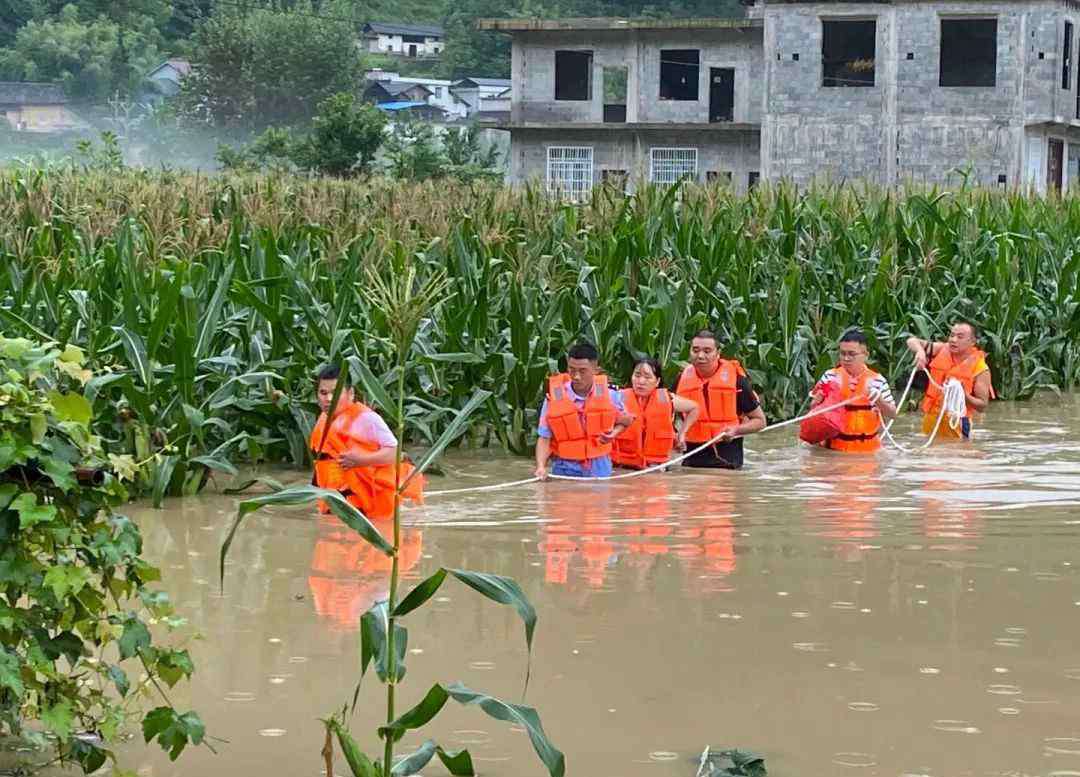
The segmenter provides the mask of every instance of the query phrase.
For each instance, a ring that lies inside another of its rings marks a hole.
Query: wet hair
[[[568,350],[567,355],[569,359],[583,359],[595,362],[599,362],[599,352],[593,344],[583,341],[574,345]]]
[[[335,364],[327,364],[320,368],[317,374],[317,382],[321,382],[327,380],[338,380],[341,376],[341,369],[339,365]]]
[[[636,371],[638,367],[644,365],[649,366],[658,380],[658,387],[663,387],[663,382],[662,365],[658,359],[651,357],[642,357],[635,360],[633,365],[632,372]]]
[[[841,336],[839,340],[840,343],[856,343],[864,346],[868,346],[868,341],[866,336],[859,328],[851,328],[844,332]]]
[[[968,326],[972,334],[972,339],[978,342],[980,334],[978,326],[969,320],[963,319],[959,319],[954,322],[954,326],[958,324]]]
[[[716,335],[712,330],[706,329],[701,329],[696,332],[691,339],[712,339],[718,346],[719,341]]]

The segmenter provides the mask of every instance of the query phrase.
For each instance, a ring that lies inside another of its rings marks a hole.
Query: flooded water
[[[406,588],[443,565],[514,576],[530,596],[539,614],[527,703],[537,706],[552,741],[566,753],[569,776],[690,777],[705,744],[750,748],[765,755],[770,774],[783,777],[1080,775],[1080,413],[1074,404],[1045,403],[996,404],[974,445],[944,444],[923,455],[859,458],[800,448],[787,429],[752,439],[744,472],[674,472],[609,484],[551,483],[495,493],[439,498],[408,512],[403,555]],[[224,597],[217,587],[218,548],[235,510],[235,499],[208,496],[135,512],[176,603],[202,637],[191,646],[198,670],[185,703],[200,710],[212,734],[229,741],[186,753],[177,764],[133,745],[126,757],[143,775],[312,775],[322,774],[320,717],[350,701],[358,672],[358,618],[387,588],[386,562],[338,524],[296,509],[257,512],[240,532],[228,564]],[[520,698],[525,665],[523,630],[516,614],[449,580],[428,607],[409,616],[408,672],[398,706],[415,704],[434,681],[458,681],[513,701]],[[448,707],[427,732],[405,739],[403,751],[431,736],[447,747],[469,747],[483,775],[543,775],[525,735],[470,708]],[[483,455],[449,457],[446,478],[432,478],[432,490],[529,477],[529,461]],[[351,728],[373,754],[383,688],[369,675]],[[914,441],[915,418],[900,421],[901,440]]]

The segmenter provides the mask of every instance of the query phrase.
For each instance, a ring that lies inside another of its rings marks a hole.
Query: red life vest
[[[822,444],[829,449],[847,452],[871,452],[880,449],[881,445],[879,437],[881,426],[880,414],[869,403],[869,392],[867,388],[870,381],[876,378],[881,378],[879,374],[866,368],[858,378],[852,378],[846,369],[839,367],[834,371],[838,376],[838,391],[833,395],[831,403],[841,402],[851,399],[856,400],[840,409],[844,414],[844,424],[840,433]]]
[[[928,366],[932,381],[927,387],[922,405],[923,413],[936,414],[941,410],[942,391],[938,386],[943,386],[947,379],[953,378],[959,381],[967,394],[972,394],[976,378],[979,373],[975,372],[977,366],[985,360],[985,352],[975,348],[966,358],[959,362],[954,361],[951,351],[946,347],[941,347]],[[971,406],[966,406],[966,416],[970,418],[972,414]],[[991,385],[990,394],[992,399],[995,395]]]
[[[845,423],[845,415],[843,406],[832,409],[807,418],[800,422],[799,436],[801,440],[813,445],[821,445],[836,437],[844,431]],[[830,381],[817,387],[821,396],[821,400],[812,404],[811,411],[838,404],[837,389]]]
[[[308,442],[315,455],[314,483],[322,488],[338,490],[369,519],[383,519],[393,515],[397,485],[394,465],[366,466],[344,469],[338,462],[338,458],[352,447],[374,453],[380,448],[376,442],[355,439],[350,433],[353,422],[370,409],[358,402],[346,402],[342,408],[343,399],[339,404],[332,423],[323,441],[326,413],[321,414]],[[408,485],[401,496],[417,503],[423,502],[423,475],[418,475]],[[403,482],[415,470],[411,463],[402,461],[400,476]],[[329,512],[329,507],[320,501],[319,507],[322,512]]]
[[[611,398],[605,376],[596,376],[592,389],[584,404],[584,409],[580,410],[571,397],[571,379],[564,373],[550,376],[547,403],[546,423],[552,434],[552,455],[565,460],[586,461],[609,455],[612,449],[611,444],[599,442],[599,436],[612,429],[619,413]]]
[[[634,421],[613,443],[612,459],[615,464],[636,469],[640,469],[668,460],[674,444],[673,405],[670,393],[665,389],[659,388],[641,405],[633,389],[628,388],[621,391],[627,413],[634,416]]]
[[[710,440],[721,432],[738,424],[739,420],[737,409],[737,378],[747,375],[738,360],[721,359],[716,370],[710,378],[702,379],[693,365],[687,366],[681,375],[675,393],[697,403],[701,412],[694,425],[687,431],[686,438],[689,442],[701,443]]]

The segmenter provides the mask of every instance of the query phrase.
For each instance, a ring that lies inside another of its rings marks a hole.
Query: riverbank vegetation
[[[214,470],[231,474],[237,461],[283,460],[306,465],[306,437],[313,423],[310,380],[318,365],[343,358],[362,394],[394,424],[403,420],[410,443],[428,445],[438,437],[477,388],[493,394],[471,417],[465,441],[526,452],[545,380],[568,345],[582,337],[598,343],[608,371],[622,383],[635,353],[656,354],[673,380],[693,330],[713,326],[729,354],[744,360],[772,418],[797,414],[815,377],[833,362],[835,337],[851,324],[863,326],[871,340],[872,364],[896,381],[908,367],[904,336],[943,337],[949,319],[966,315],[981,324],[1000,396],[1023,399],[1044,388],[1070,388],[1080,373],[1080,309],[1077,302],[1079,202],[983,191],[894,193],[848,188],[758,190],[744,197],[721,188],[647,189],[632,197],[602,186],[581,206],[554,202],[536,188],[514,189],[483,183],[349,181],[272,176],[207,176],[139,171],[97,172],[21,168],[0,178],[0,321],[8,334],[78,346],[97,375],[85,386],[108,450],[140,461],[139,486],[160,496],[196,492]],[[367,267],[426,278],[445,273],[450,300],[421,323],[404,375],[408,398],[400,418],[388,390],[399,380],[389,321],[362,291]]]

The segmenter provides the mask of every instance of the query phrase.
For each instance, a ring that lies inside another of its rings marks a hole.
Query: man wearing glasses
[[[868,348],[866,336],[859,329],[851,329],[843,334],[839,343],[840,365],[825,372],[812,391],[815,406],[836,404],[851,400],[844,408],[844,425],[840,434],[821,443],[823,447],[844,452],[864,453],[878,451],[881,447],[880,434],[883,420],[896,418],[897,411],[888,382],[883,376],[867,367]]]

